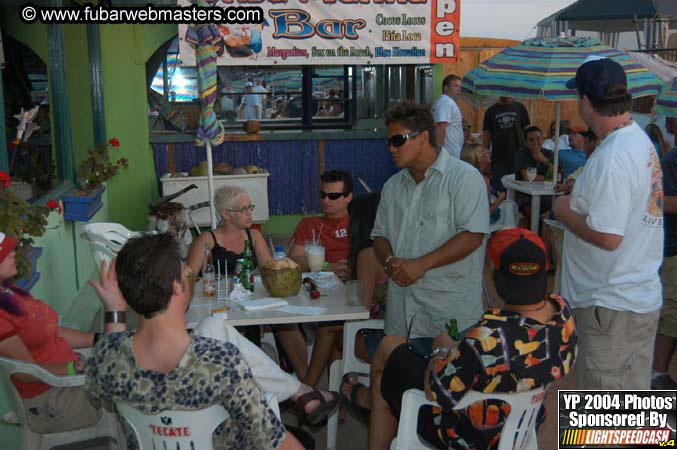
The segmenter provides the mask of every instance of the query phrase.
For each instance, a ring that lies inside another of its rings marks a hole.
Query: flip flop
[[[359,379],[359,376],[364,376],[368,375],[357,372],[350,372],[345,374],[340,388],[340,394],[342,402],[356,415],[359,420],[368,426],[370,423],[370,410],[359,405],[357,397],[358,391],[362,388],[369,390],[367,386],[359,382],[351,383],[351,378]],[[344,387],[347,383],[352,386],[351,394],[349,399],[344,393]]]
[[[326,400],[320,391],[316,389],[299,397],[296,403],[296,407],[298,412],[299,421],[308,425],[315,425],[321,422],[339,406],[339,396],[336,392],[330,391],[332,398],[331,400]],[[306,414],[305,408],[308,402],[318,400],[321,404]]]

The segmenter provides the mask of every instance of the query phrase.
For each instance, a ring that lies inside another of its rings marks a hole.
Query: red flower
[[[4,182],[4,187],[7,188],[11,187],[10,186],[11,179],[9,175],[5,173],[1,172],[0,173],[0,187]]]
[[[57,209],[57,210],[61,215],[62,211],[62,208],[59,202],[56,201],[52,199],[50,199],[47,203],[47,208],[52,209]]]
[[[119,147],[120,145],[120,143],[118,139],[116,138],[112,138],[109,140],[109,144],[113,147]]]

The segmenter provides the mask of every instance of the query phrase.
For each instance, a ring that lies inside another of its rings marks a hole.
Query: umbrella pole
[[[560,112],[561,104],[558,100],[556,103],[555,132],[555,138],[554,155],[553,168],[552,173],[553,178],[552,180],[554,186],[557,182],[558,170],[558,158],[559,154],[560,132]]]
[[[205,145],[207,157],[207,168],[208,172],[207,176],[208,180],[209,205],[210,209],[211,229],[216,229],[216,221],[214,204],[213,173],[212,148],[211,142],[207,140]]]

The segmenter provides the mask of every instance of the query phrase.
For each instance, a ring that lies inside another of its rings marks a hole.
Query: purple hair
[[[21,316],[24,312],[20,305],[16,299],[14,294],[18,294],[22,296],[31,296],[28,292],[16,286],[9,283],[9,281],[4,281],[6,282],[1,283],[1,286],[12,291],[14,293],[8,293],[4,290],[0,290],[0,309],[4,310],[11,314],[15,316]]]

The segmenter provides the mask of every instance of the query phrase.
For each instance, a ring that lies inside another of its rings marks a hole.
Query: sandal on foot
[[[339,406],[339,397],[337,393],[330,391],[332,397],[331,400],[326,400],[320,391],[315,389],[299,397],[296,404],[299,420],[303,423],[310,425],[315,425],[321,422]],[[313,400],[317,400],[321,403],[310,412],[306,412],[305,409],[306,405]]]
[[[360,421],[368,425],[370,422],[370,410],[360,405],[357,397],[359,390],[363,388],[368,390],[370,388],[359,382],[351,383],[351,379],[359,379],[360,375],[367,375],[356,372],[350,372],[345,374],[340,389],[340,394],[342,402],[354,413]],[[352,386],[351,394],[349,399],[344,393],[344,387],[347,383]]]

